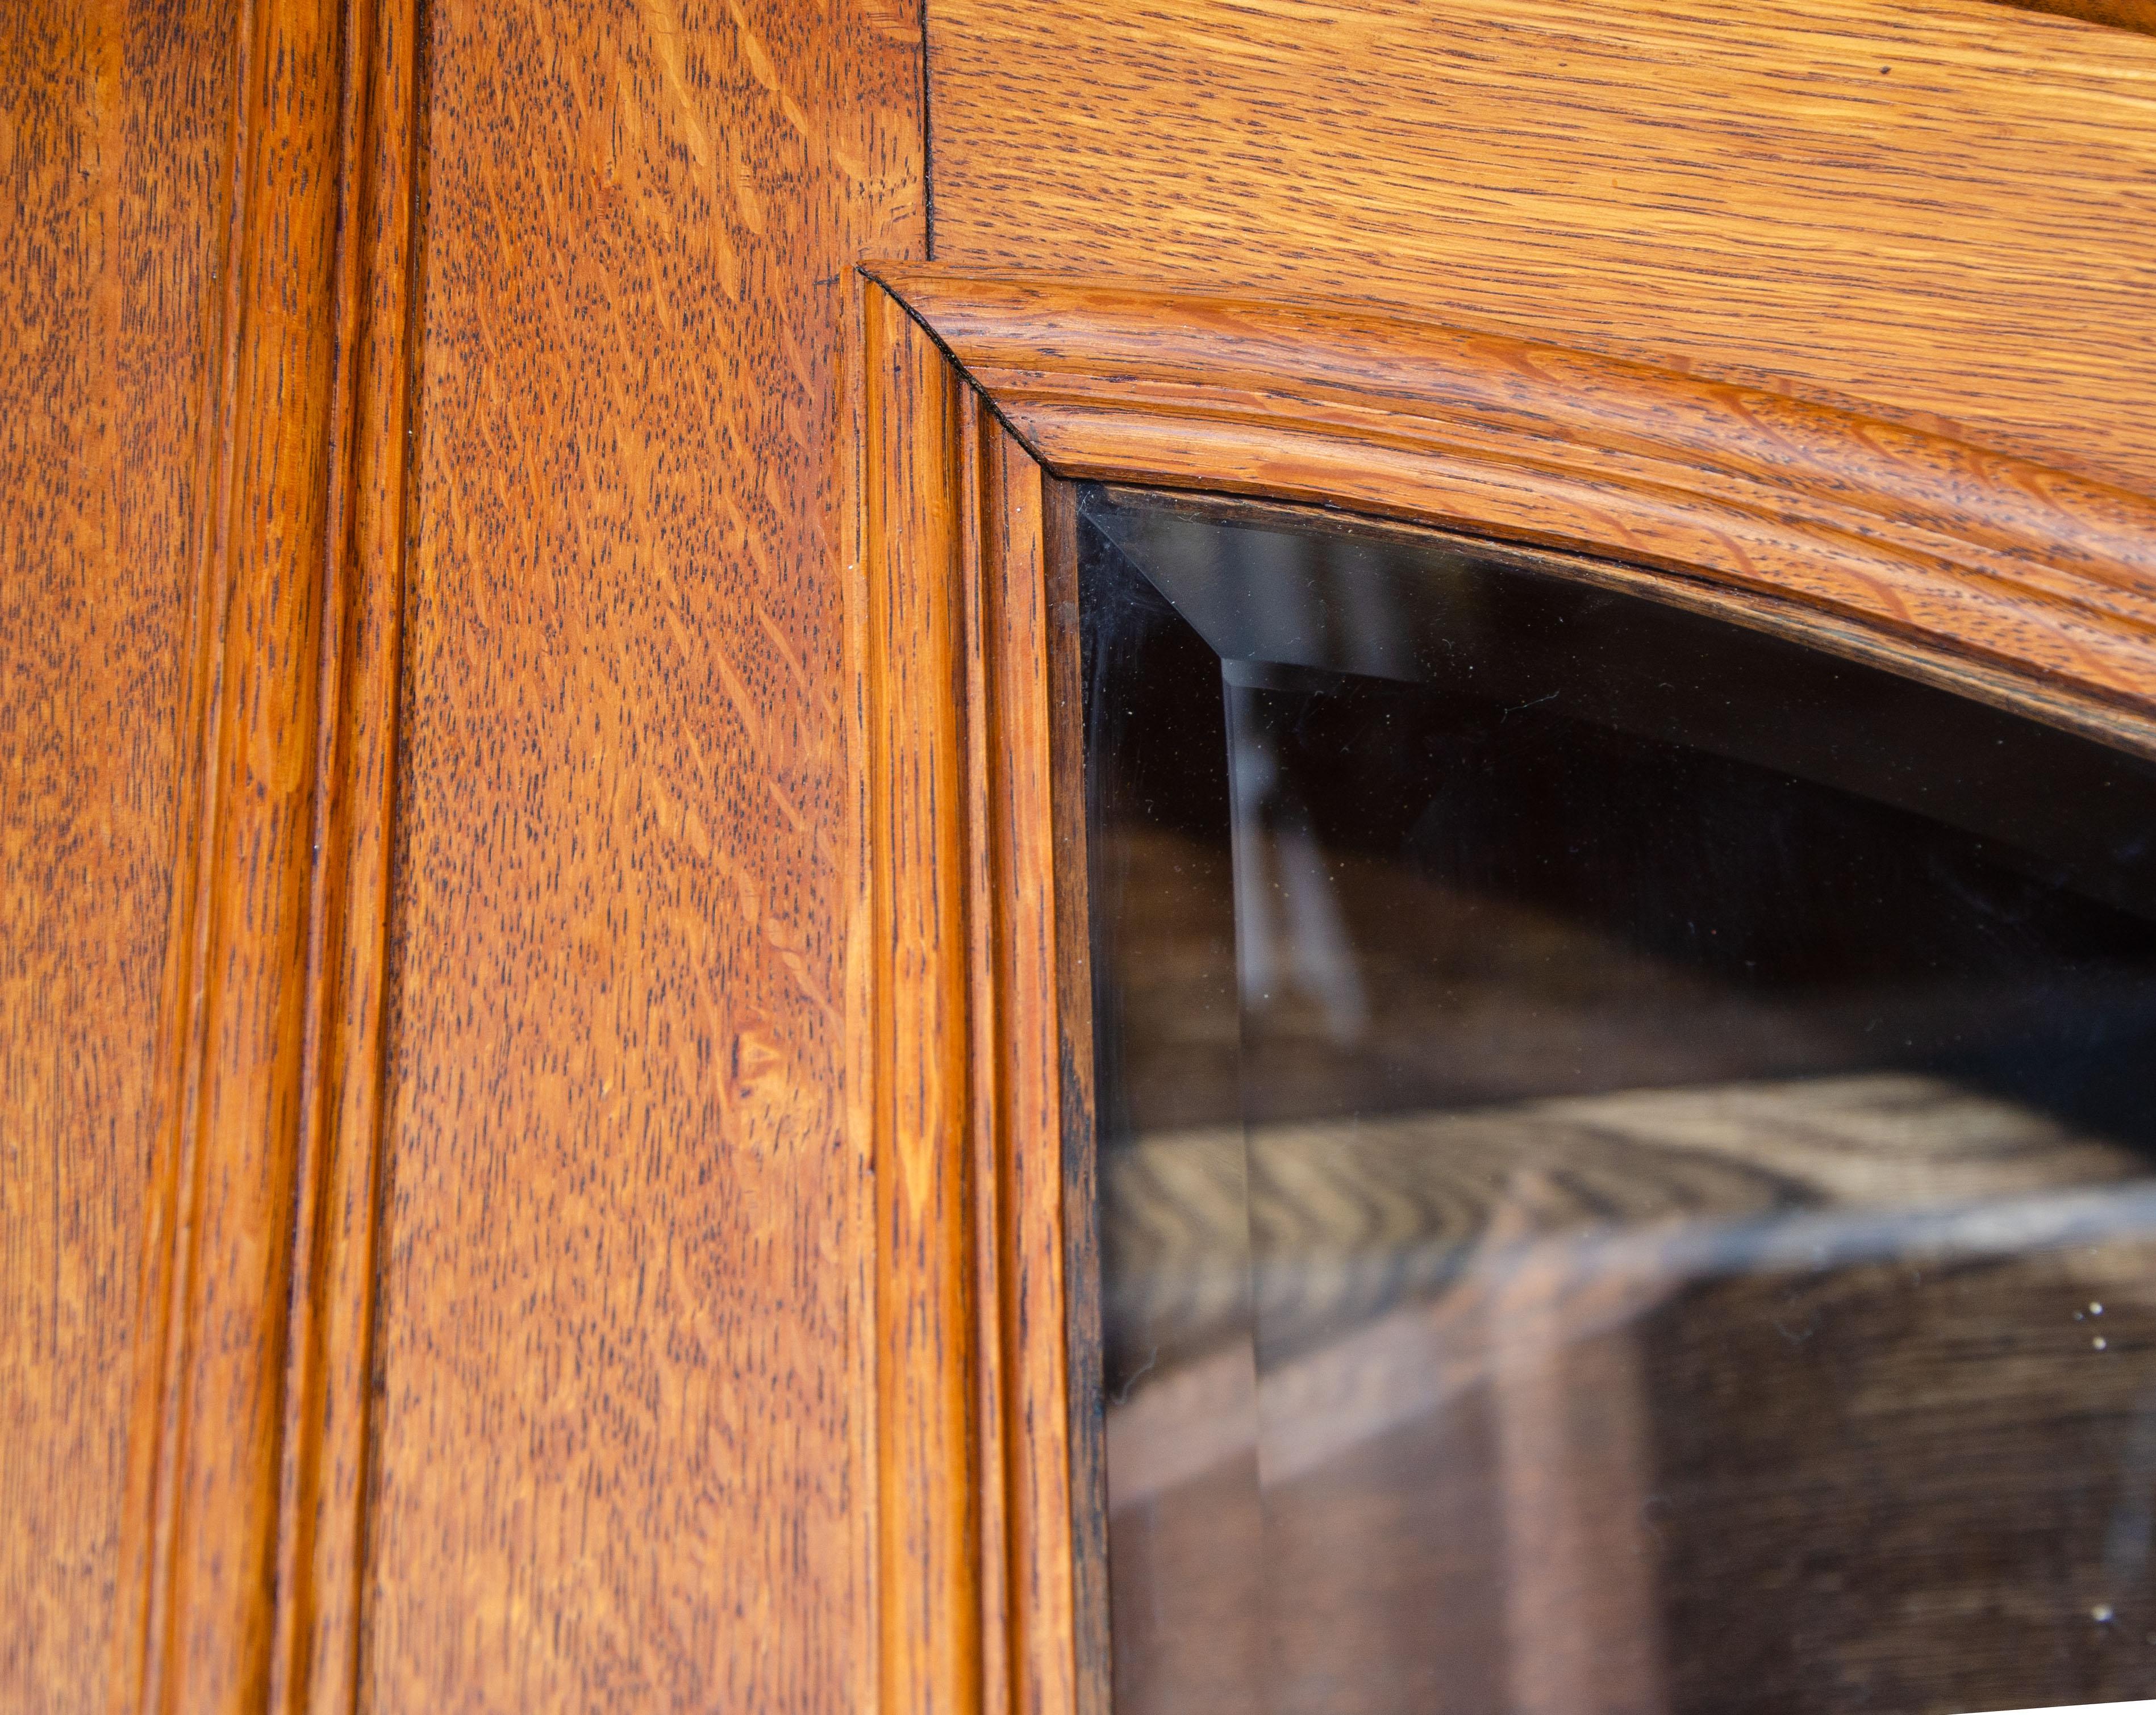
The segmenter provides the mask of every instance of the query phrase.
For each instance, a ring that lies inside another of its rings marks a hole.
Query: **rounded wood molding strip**
[[[1599,557],[1783,601],[2026,683],[2041,706],[2085,704],[2096,726],[2139,727],[2156,713],[2156,499],[1878,414],[1498,332],[1438,326],[1330,304],[1239,297],[1098,279],[977,274],[929,266],[871,265],[868,271],[906,305],[1047,466],[1059,475],[1281,499]]]
[[[410,403],[418,104],[415,0],[263,0],[235,12],[234,61],[244,91],[219,214],[226,229],[223,290],[198,453],[204,507],[187,522],[197,563],[182,793],[158,1037],[161,1127],[148,1206],[118,1608],[106,1707],[115,1715],[184,1710],[346,1712],[356,1707],[388,950],[393,783]]]
[[[865,1046],[866,1153],[875,1166],[878,1599],[882,1709],[901,1712],[1081,1712],[1101,1706],[1103,1594],[1091,1588],[1102,1545],[1079,1474],[1092,1471],[1081,1353],[1091,1346],[1090,994],[1082,906],[1083,798],[1077,746],[1078,669],[1070,490],[1050,481],[918,324],[882,290],[865,292],[865,566],[850,594],[860,807],[851,1031]]]

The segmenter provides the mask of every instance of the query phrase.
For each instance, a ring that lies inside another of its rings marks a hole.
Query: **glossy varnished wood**
[[[981,1525],[984,1491],[995,1481],[993,1404],[982,1421],[973,1403],[984,1378],[1001,1381],[997,1353],[978,1338],[976,1249],[992,1278],[995,1256],[972,1217],[992,1169],[968,1076],[987,1024],[969,1030],[977,959],[993,957],[967,908],[981,878],[968,858],[968,655],[963,519],[978,466],[966,444],[978,430],[968,388],[921,329],[880,291],[868,306],[868,533],[865,689],[872,990],[864,1026],[875,1042],[873,1148],[876,1175],[878,1500],[882,1707],[887,1712],[979,1709],[990,1674],[982,1656]]]
[[[419,78],[414,0],[356,0],[345,14],[337,244],[331,283],[336,334],[330,415],[308,911],[307,1014],[301,1070],[290,1317],[284,1358],[275,1613],[269,1706],[278,1715],[340,1715],[356,1707],[371,1414],[390,887],[411,406],[413,254],[418,219]]]
[[[886,270],[888,280],[1032,448],[1062,475],[1305,501],[1586,552],[1620,564],[1661,567],[1717,588],[1776,598],[2021,685],[2030,699],[2102,727],[2112,708],[2140,725],[2156,701],[2156,500],[1866,412],[1526,340],[1326,306],[1055,277],[1000,278],[936,267]]]
[[[930,17],[938,251],[963,275],[892,278],[988,391],[987,402],[851,264],[925,252],[921,17],[902,0],[796,7],[661,0],[617,14],[441,0],[261,0],[247,8],[32,9],[0,37],[10,282],[0,297],[0,1704],[28,1709],[1099,1708],[1100,1533],[1091,1409],[1086,1001],[1067,489],[1040,467],[1358,508],[1614,556],[1592,572],[2118,732],[2146,712],[2153,379],[2146,342],[2156,44],[1989,5],[1543,3],[1029,8],[940,0]]]
[[[422,310],[399,777],[385,1202],[362,1701],[372,1710],[856,1710],[875,1702],[874,1181],[850,1114],[847,937],[854,796],[844,588],[860,566],[860,254],[921,242],[920,21],[906,5],[669,3],[590,10],[436,2],[425,8]]]
[[[990,1498],[983,1560],[991,1570],[988,1662],[1008,1683],[1009,1708],[1032,1715],[1088,1708],[1102,1658],[1087,1581],[1097,1573],[1101,1545],[1086,1534],[1094,1466],[1084,1445],[1096,1404],[1090,1367],[1091,1032],[1086,923],[1081,883],[1085,868],[1075,578],[1064,562],[1075,542],[1068,494],[976,398],[970,411],[965,483],[968,870],[974,904],[969,938],[977,1276],[983,1366],[982,1463]]]
[[[163,997],[157,1015],[162,1127],[146,1216],[131,1447],[108,1707],[116,1711],[350,1707],[353,1681],[388,858],[388,821],[401,564],[413,46],[408,5],[287,0],[239,14],[230,47],[239,94],[201,453],[202,500],[190,522],[196,576]]]
[[[180,783],[179,733],[192,578],[191,529],[203,506],[203,425],[223,235],[235,48],[228,8],[182,4],[157,13],[33,3],[9,8],[0,39],[0,1707],[32,1715],[99,1707],[123,1599],[118,1578],[142,1233],[157,1129],[157,1015]]]
[[[1953,420],[1974,439],[2135,488],[2156,461],[2156,357],[2140,332],[2156,316],[2145,241],[2156,214],[2156,39],[1970,0],[1696,0],[1646,8],[1625,0],[1172,1],[1136,8],[1098,0],[1046,8],[1019,0],[947,0],[930,8],[936,259],[963,268],[1099,273],[1351,301],[1454,325],[1516,329],[1563,347],[1594,349]]]
[[[1082,1383],[1074,1383],[1073,1352],[1086,1350],[1090,1293],[1072,1285],[1089,1259],[1070,1250],[1091,1194],[1084,921],[1069,878],[1083,873],[1082,815],[1077,799],[1074,609],[1055,544],[1070,527],[1067,501],[904,307],[879,288],[869,296],[868,551],[857,655],[865,723],[863,932],[871,952],[854,1029],[871,1045],[878,1209],[878,1457],[883,1707],[1065,1712],[1091,1707],[1100,1649],[1087,1642],[1086,1511],[1092,1484]]]
[[[2156,0],[2004,0],[2004,3],[2106,27],[2156,33]]]

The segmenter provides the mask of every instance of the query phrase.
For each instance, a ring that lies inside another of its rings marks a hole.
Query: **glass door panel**
[[[1879,669],[1583,580],[1548,557],[1419,535],[1348,531],[1090,490],[1081,509],[1096,1009],[1111,1626],[1117,1710],[1723,1715],[2012,1709],[2156,1695],[2156,768],[2124,752]]]

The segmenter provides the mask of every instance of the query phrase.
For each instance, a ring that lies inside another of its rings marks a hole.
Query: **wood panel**
[[[427,8],[424,300],[403,702],[374,1498],[370,1519],[364,1701],[373,1709],[861,1709],[875,1697],[873,1200],[845,1029],[855,804],[844,588],[859,566],[860,254],[921,245],[920,20],[910,5],[850,0],[827,8],[693,0],[607,9],[443,0]]]
[[[0,43],[0,217],[19,268],[0,293],[0,1701],[13,1708],[621,1707],[1094,1707],[1099,1695],[1089,1420],[1067,1394],[1089,1340],[1082,1192],[1085,1014],[1071,758],[1067,496],[905,322],[885,329],[949,415],[948,463],[918,472],[938,582],[870,588],[858,459],[869,375],[856,259],[924,252],[920,16],[907,0],[659,0],[618,13],[449,0],[264,0],[243,9],[32,8]],[[1945,578],[2067,616],[2090,637],[1932,631],[2116,706],[2133,685],[2090,667],[2143,650],[2140,512],[2156,418],[2146,345],[2156,44],[1995,8],[1689,0],[1680,12],[1517,0],[1484,8],[1179,0],[1144,11],[939,0],[932,22],[939,249],[961,264],[1157,275],[1537,330],[1509,347],[1697,374],[1628,429],[1665,454],[1685,400],[1721,400],[1753,427],[1861,421],[1862,457],[1912,455],[1935,484],[1891,521],[1904,562],[1975,505]],[[1179,480],[1234,486],[1232,438],[1183,449]],[[893,766],[926,757],[903,856]],[[1042,448],[1085,415],[1063,396],[1029,419]],[[946,1176],[933,1206],[906,1202],[919,1159]],[[903,883],[913,967],[888,955]]]
[[[1015,0],[942,0],[930,9],[936,259],[954,266],[1118,275],[1352,300],[1466,326],[1512,327],[1563,345],[1635,356],[1953,420],[1988,444],[2143,490],[2156,454],[2156,349],[2138,334],[2156,315],[2144,236],[2156,221],[2156,39],[1966,0],[1695,0],[1647,8],[1625,0],[1176,0],[1137,8],[1094,0],[1047,8]]]
[[[93,8],[34,3],[13,8],[0,38],[0,1705],[32,1715],[99,1706],[115,1627],[141,1243],[157,1117],[155,1030],[179,788],[179,725],[192,583],[188,531],[203,498],[198,454],[234,95],[234,39],[223,7]]]

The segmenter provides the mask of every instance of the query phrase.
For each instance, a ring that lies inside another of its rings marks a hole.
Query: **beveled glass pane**
[[[1553,1715],[1996,1710],[2156,1695],[2156,769],[2122,751],[1820,650],[1586,582],[1547,558],[1425,537],[1251,522],[1091,490],[1081,513],[1096,994],[1111,1629],[1118,1710],[1447,1711]]]

